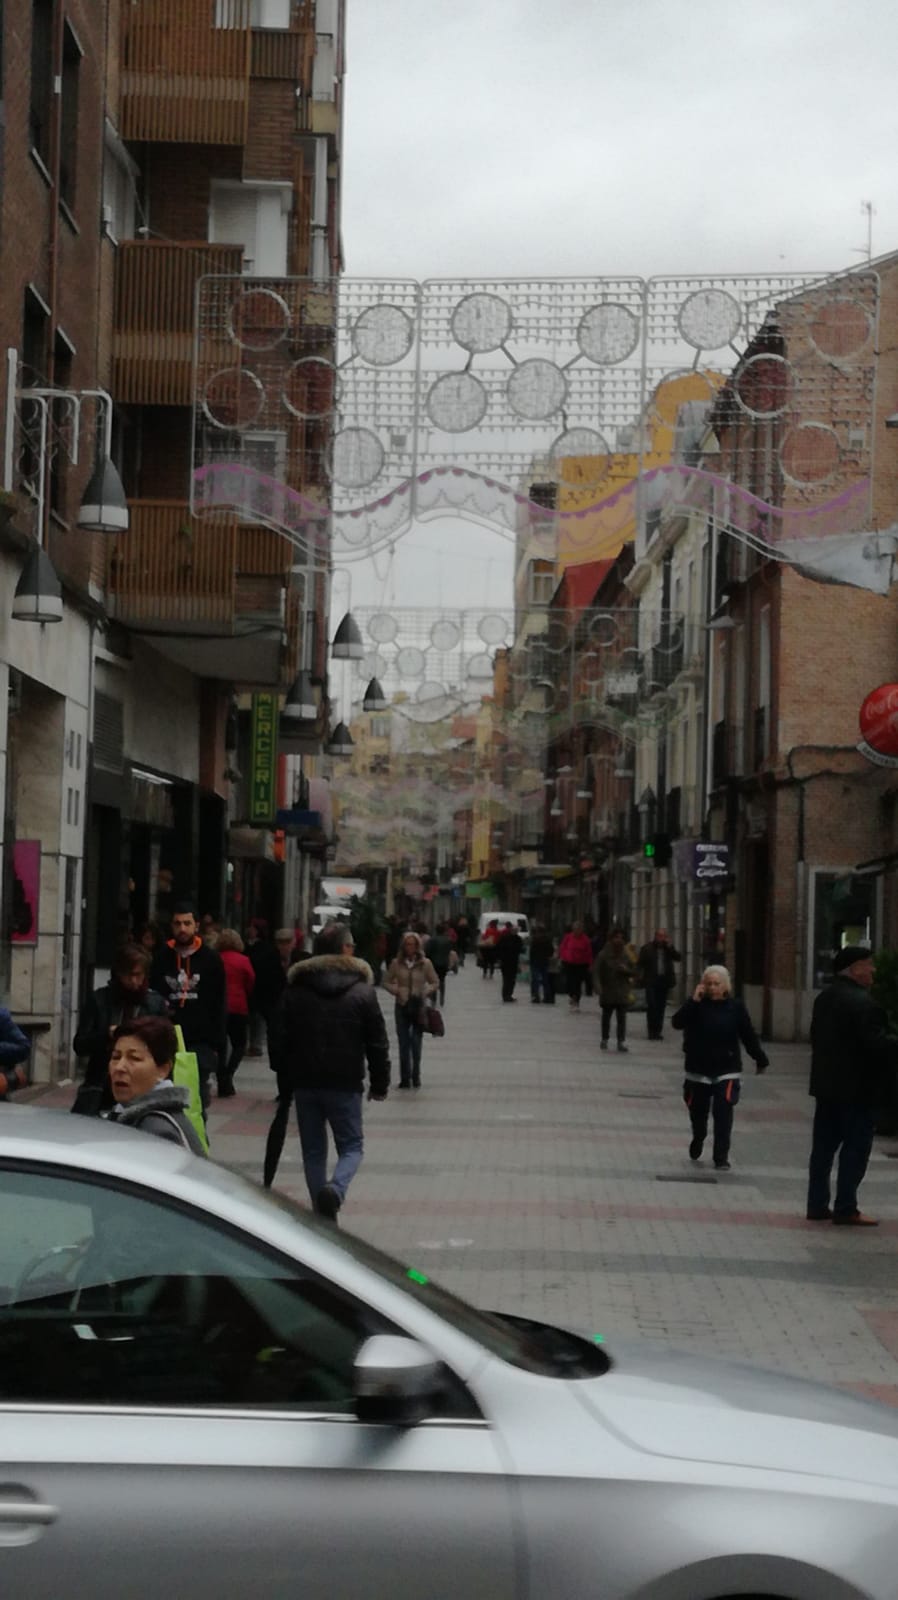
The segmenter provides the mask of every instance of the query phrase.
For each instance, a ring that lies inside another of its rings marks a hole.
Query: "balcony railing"
[[[241,624],[282,628],[292,620],[294,634],[302,628],[298,604],[291,613],[292,590],[285,610],[285,594],[290,562],[290,546],[268,529],[243,527],[234,516],[222,514],[199,521],[191,519],[186,503],[147,500],[130,502],[130,530],[110,544],[106,579],[107,605],[110,615],[132,627],[161,633],[179,628],[199,634],[226,631],[241,632]]]
[[[243,264],[242,246],[147,240],[122,242],[116,255],[113,386],[116,400],[122,404],[189,405],[192,400],[192,374],[196,283],[205,274],[240,274]],[[222,362],[233,359],[233,346]]]
[[[201,6],[188,0],[143,0],[142,4],[123,7],[122,134],[126,140],[240,146],[247,140],[252,43],[250,0],[209,0]]]

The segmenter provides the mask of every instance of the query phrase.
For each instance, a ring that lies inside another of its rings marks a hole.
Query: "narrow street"
[[[696,1168],[687,1160],[687,1120],[680,1096],[678,1043],[669,1028],[664,1044],[648,1045],[643,1015],[632,1016],[629,1055],[599,1054],[595,1001],[572,1015],[563,997],[554,1008],[535,1007],[520,984],[515,1006],[501,1005],[498,980],[489,984],[470,963],[448,987],[445,1040],[426,1039],[421,1093],[392,1092],[386,1104],[366,1107],[367,1154],[341,1219],[351,1229],[478,1303],[586,1328],[609,1339],[638,1336],[845,1385],[898,1405],[898,1200],[889,1146],[878,1142],[862,1194],[864,1208],[884,1220],[877,1230],[857,1232],[803,1221],[811,1105],[806,1093],[807,1053],[803,1047],[773,1046],[767,1076],[746,1072],[742,1104],[737,1111],[730,1173],[716,1175],[708,1157]],[[211,1110],[214,1157],[255,1178],[259,1175],[275,1085],[265,1062],[247,1061],[240,1070],[238,1097]],[[280,1188],[306,1201],[295,1126],[281,1159]],[[69,1104],[70,1087],[40,1096],[43,1104]],[[387,1005],[395,1077],[395,1040]]]

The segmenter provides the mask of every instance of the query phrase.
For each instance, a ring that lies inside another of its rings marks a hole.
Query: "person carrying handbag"
[[[421,941],[417,934],[409,932],[404,935],[398,954],[389,967],[384,987],[395,999],[395,1016],[400,1062],[400,1089],[420,1088],[424,1022],[429,1001],[438,993],[439,981],[432,963],[424,954]]]

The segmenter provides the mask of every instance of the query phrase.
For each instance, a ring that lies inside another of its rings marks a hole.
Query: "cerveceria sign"
[[[258,826],[272,823],[276,811],[277,727],[277,704],[275,694],[268,692],[253,694],[252,702],[249,816],[250,823]]]

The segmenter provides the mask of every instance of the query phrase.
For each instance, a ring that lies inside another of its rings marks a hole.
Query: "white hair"
[[[730,975],[728,970],[725,966],[717,964],[713,964],[706,967],[703,972],[703,978],[710,975],[719,979],[722,983],[725,989],[728,994],[732,992],[732,985]]]

